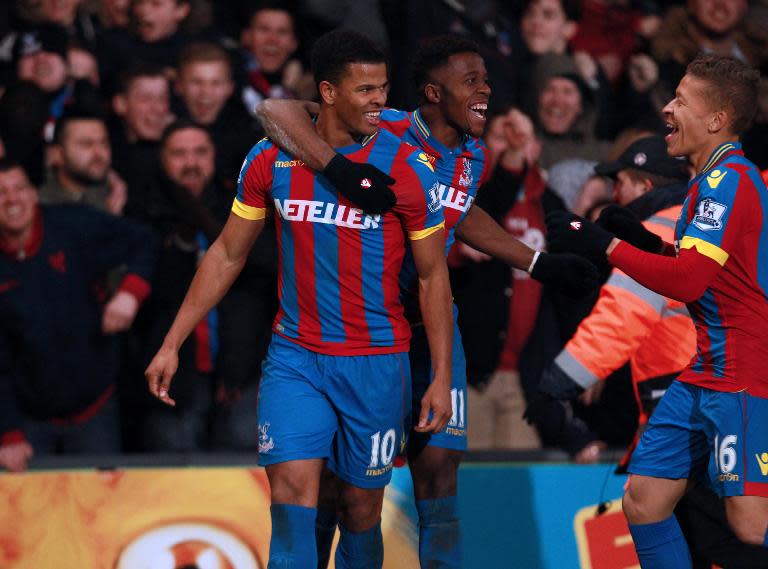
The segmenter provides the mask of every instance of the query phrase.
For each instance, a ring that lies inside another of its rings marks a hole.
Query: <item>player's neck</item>
[[[359,141],[360,137],[350,131],[342,121],[330,110],[321,107],[321,111],[318,115],[316,123],[316,129],[320,137],[324,140],[333,148],[338,148],[351,145]]]
[[[449,149],[455,148],[461,144],[464,134],[448,123],[443,115],[437,107],[432,105],[423,105],[419,110],[433,137]]]
[[[693,153],[689,156],[690,161],[693,165],[697,174],[701,173],[707,165],[714,151],[721,145],[727,142],[737,141],[738,137],[729,133],[724,133],[724,134],[714,137],[701,146],[700,150]]]

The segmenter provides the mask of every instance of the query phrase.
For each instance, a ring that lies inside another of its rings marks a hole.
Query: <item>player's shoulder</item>
[[[409,112],[401,110],[387,107],[382,110],[381,115],[381,120],[385,122],[391,123],[395,123],[405,121],[410,121]]]
[[[277,148],[273,141],[268,137],[263,137],[251,148],[248,154],[248,157],[254,157],[261,154]]]
[[[720,163],[716,165],[703,176],[699,184],[700,193],[710,193],[715,192],[721,195],[725,193],[734,192],[741,187],[750,186],[762,187],[763,183],[757,168],[753,163],[743,156],[739,155],[734,155],[728,157]]]
[[[423,149],[395,136],[385,130],[382,134],[387,144],[391,144],[396,150],[393,162],[393,169],[400,167],[410,168],[420,175],[432,175],[435,171],[435,158],[423,150]]]
[[[238,182],[242,180],[244,174],[254,163],[263,167],[265,162],[269,162],[274,161],[278,153],[279,149],[268,137],[264,137],[255,144],[248,152],[241,166]]]

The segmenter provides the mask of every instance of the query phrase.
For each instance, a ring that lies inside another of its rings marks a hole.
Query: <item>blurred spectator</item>
[[[131,24],[128,29],[114,28],[105,32],[97,53],[99,59],[101,79],[108,94],[114,92],[118,75],[121,71],[143,63],[161,66],[168,78],[173,78],[179,52],[190,40],[189,36],[180,29],[191,10],[190,0],[134,0],[131,5]]]
[[[252,146],[262,137],[260,126],[245,110],[239,100],[232,97],[235,88],[231,59],[224,49],[214,43],[197,43],[188,45],[182,52],[179,59],[178,79],[175,84],[175,92],[180,98],[184,110],[180,114],[207,128],[213,139],[216,148],[217,172],[224,184],[228,195],[234,195],[235,184],[243,159]]]
[[[84,8],[85,0],[39,0],[37,18],[42,22],[56,24],[66,29],[69,36],[81,47],[91,49],[95,47],[97,30],[95,21]]]
[[[590,89],[586,84],[575,63],[568,55],[546,54],[537,59],[536,80],[538,101],[536,119],[539,137],[542,147],[539,163],[545,169],[564,159],[579,158],[594,160],[599,160],[607,153],[608,143],[597,139],[594,133],[595,124],[599,110],[594,105]]]
[[[43,133],[49,120],[49,95],[31,82],[17,82],[7,87],[0,100],[0,127],[5,145],[5,150],[9,158],[22,163],[31,181],[36,185],[44,181],[44,146]]]
[[[53,142],[48,149],[48,170],[45,184],[40,187],[39,200],[41,204],[74,203],[83,203],[116,215],[121,215],[127,198],[127,188],[125,182],[115,172],[111,171],[111,150],[107,128],[103,119],[93,116],[75,116],[62,118],[57,125]]]
[[[352,3],[348,0],[298,0],[298,13],[307,27],[314,28],[314,32],[308,39],[312,42],[325,32],[337,28],[353,30],[365,35],[383,49],[387,49],[390,41],[382,17],[383,3],[378,0],[356,0]]]
[[[171,409],[152,398],[146,429],[148,447],[154,450],[189,450],[206,448],[253,449],[256,443],[255,400],[261,365],[270,337],[270,326],[276,310],[276,251],[274,236],[258,239],[243,272],[220,305],[199,324],[180,352],[179,381],[174,387],[177,406]],[[147,307],[152,322],[145,351],[148,359],[156,352],[182,301],[203,253],[218,235],[229,213],[231,202],[216,185],[214,173],[215,152],[209,132],[187,121],[178,121],[169,127],[164,135],[161,151],[162,170],[155,193],[167,199],[163,215],[155,218],[154,225],[163,234],[163,244],[154,293]],[[211,421],[213,440],[207,438]],[[216,408],[211,407],[215,393]]]
[[[114,453],[120,450],[118,412],[113,395],[117,370],[119,342],[115,334],[130,327],[140,304],[149,292],[148,282],[153,264],[153,242],[147,231],[127,221],[84,207],[58,206],[38,207],[36,191],[21,166],[4,160],[0,165],[0,346],[0,465],[12,471],[24,470],[32,453]],[[119,288],[108,302],[103,303],[94,290],[109,270],[125,264],[128,271]]]
[[[275,1],[266,1],[258,4],[249,20],[249,25],[242,31],[242,41],[246,68],[245,87],[242,94],[242,99],[247,110],[252,113],[259,102],[266,98],[292,98],[311,99],[315,93],[314,83],[310,74],[305,71],[300,61],[294,57],[299,45],[295,27],[295,17],[285,2]]]
[[[163,138],[160,153],[162,170],[157,193],[162,193],[169,200],[169,208],[165,210],[167,218],[155,220],[163,235],[163,245],[157,269],[155,292],[148,306],[150,320],[146,354],[155,354],[183,299],[201,258],[222,227],[221,217],[222,203],[213,185],[215,157],[215,150],[209,134],[202,128],[186,121],[170,125]],[[212,382],[217,346],[217,311],[213,310],[197,327],[194,334],[181,348],[178,373],[180,380],[175,388],[176,407],[168,407],[152,399],[144,422],[146,448],[155,451],[192,451],[206,448],[213,387]]]
[[[646,14],[638,8],[637,3],[633,3],[628,0],[583,0],[582,13],[578,26],[578,31],[570,41],[574,51],[588,53],[596,60],[611,83],[615,84],[623,73],[630,56],[635,52],[639,43],[639,36],[649,38],[658,30],[661,20],[658,16]]]
[[[629,105],[625,108],[628,114],[628,121],[654,113],[658,115],[661,108],[674,97],[675,88],[684,74],[686,66],[701,52],[733,57],[756,67],[763,65],[768,57],[768,34],[762,20],[748,18],[749,0],[689,0],[685,6],[674,6],[667,11],[658,32],[652,39],[649,54],[637,54],[629,61],[628,76],[631,86]]]
[[[462,260],[463,266],[452,271],[452,280],[466,352],[468,388],[468,412],[473,417],[468,434],[470,448],[540,448],[538,434],[522,418],[526,403],[518,371],[518,358],[535,322],[538,311],[542,285],[523,271],[512,269],[473,250],[465,244],[457,243],[451,261]],[[520,111],[513,109],[490,120],[486,138],[493,170],[490,178],[481,189],[476,202],[510,233],[535,250],[545,250],[543,197],[546,190],[544,180],[536,164],[540,147],[535,137],[532,121]]]
[[[107,30],[117,28],[127,28],[130,21],[130,16],[131,0],[100,0],[98,3],[98,9],[97,14],[102,27]]]
[[[598,163],[594,161],[574,158],[560,161],[548,169],[547,184],[557,196],[561,198],[568,210],[574,212],[578,209],[583,212],[578,215],[583,215],[586,211],[580,201],[583,189],[588,180],[594,176],[594,166]]]
[[[94,75],[96,70],[91,56],[82,50],[69,50],[67,32],[62,27],[54,25],[42,25],[35,30],[24,32],[17,37],[14,47],[14,60],[16,67],[16,80],[32,82],[49,96],[49,129],[45,134],[46,139],[50,141],[55,122],[64,112],[65,108],[76,108],[81,111],[97,113],[101,110],[102,98],[96,87],[98,80]]]
[[[520,25],[521,35],[529,52],[534,56],[538,56],[550,53],[561,54],[568,53],[569,43],[576,34],[578,29],[579,9],[578,3],[572,0],[528,0],[524,2]]]
[[[151,206],[151,188],[159,166],[158,159],[159,142],[165,128],[173,119],[170,109],[170,85],[161,68],[145,66],[141,66],[126,71],[121,77],[119,91],[113,98],[112,105],[117,121],[110,130],[114,168],[128,184],[128,202],[126,206],[126,214],[145,220],[152,216],[148,210]]]
[[[695,349],[695,330],[683,303],[665,298],[644,288],[615,268],[605,285],[593,310],[581,323],[573,336],[544,373],[541,380],[542,390],[546,391],[548,385],[578,385],[577,390],[585,390],[580,397],[585,406],[593,406],[598,402],[606,378],[629,361],[639,415],[639,434],[670,382],[688,363]],[[598,164],[595,169],[598,174],[613,177],[615,202],[645,221],[645,227],[668,242],[674,241],[674,227],[687,191],[688,174],[684,163],[668,156],[663,138],[656,136],[641,139],[633,143],[616,161]],[[582,449],[570,443],[569,448],[577,462],[596,462],[606,444],[599,440],[597,432],[582,433]],[[560,413],[551,412],[540,426],[541,430],[552,431],[562,427],[564,432],[553,436],[574,439],[567,420],[563,421]],[[559,412],[560,402],[545,403]],[[629,453],[622,462],[623,467],[628,463]],[[600,432],[599,421],[592,427]],[[610,223],[608,216],[604,216],[605,223]]]

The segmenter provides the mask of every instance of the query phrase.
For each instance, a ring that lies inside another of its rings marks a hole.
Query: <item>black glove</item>
[[[584,392],[584,388],[573,380],[557,363],[553,362],[543,372],[537,387],[539,391],[559,400],[567,400],[574,399]]]
[[[371,214],[385,213],[394,207],[396,203],[396,196],[389,186],[395,183],[395,180],[371,164],[354,162],[337,153],[322,172],[342,195],[365,212]]]
[[[662,240],[659,236],[645,228],[639,219],[630,211],[617,205],[608,205],[601,213],[596,223],[613,234],[618,238],[644,251],[652,253],[659,253],[662,245]]]
[[[545,284],[551,284],[558,290],[572,297],[581,297],[595,290],[600,284],[600,276],[596,267],[588,260],[573,254],[540,253],[530,273],[533,278]]]
[[[601,227],[572,213],[564,211],[554,211],[547,215],[546,222],[548,232],[547,237],[549,249],[554,252],[569,252],[577,254],[599,264],[605,263],[606,257],[605,252],[614,235]]]

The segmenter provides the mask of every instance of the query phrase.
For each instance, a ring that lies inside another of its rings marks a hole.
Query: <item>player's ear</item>
[[[716,133],[723,129],[727,125],[728,121],[728,116],[726,112],[722,110],[712,113],[708,125],[708,133]]]
[[[336,90],[335,86],[331,83],[327,81],[321,81],[318,86],[318,90],[320,95],[323,102],[329,105],[333,105],[335,102],[336,94]]]
[[[426,99],[429,103],[438,104],[441,100],[441,91],[439,86],[435,84],[429,83],[424,86],[424,95]]]

